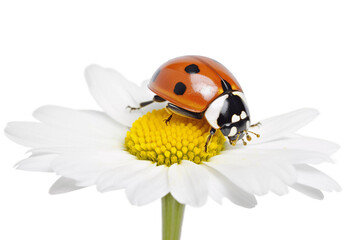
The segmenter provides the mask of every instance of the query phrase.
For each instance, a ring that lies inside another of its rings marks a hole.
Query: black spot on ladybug
[[[200,72],[200,71],[199,67],[195,64],[192,64],[188,65],[186,68],[185,66],[185,71],[190,74],[196,73]]]
[[[158,69],[153,75],[151,79],[151,82],[155,82],[156,79],[160,73],[160,69]]]
[[[186,89],[186,87],[184,83],[180,82],[179,82],[175,85],[174,92],[176,95],[183,95],[185,93]]]

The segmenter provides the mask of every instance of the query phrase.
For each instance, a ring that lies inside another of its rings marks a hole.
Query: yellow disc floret
[[[168,118],[170,114],[164,109],[160,110],[154,110],[141,117],[134,122],[125,139],[125,147],[128,152],[134,155],[141,160],[148,160],[152,161],[158,165],[165,165],[169,166],[175,163],[179,163],[183,160],[189,160],[199,164],[204,161],[206,161],[211,157],[217,155],[224,147],[225,139],[219,130],[213,136],[208,146],[207,152],[205,152],[205,143],[209,134],[210,126],[205,119],[199,120],[182,117],[174,114],[170,122],[167,124],[163,121]]]

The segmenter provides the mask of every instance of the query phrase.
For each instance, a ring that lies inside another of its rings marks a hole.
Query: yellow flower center
[[[218,154],[224,149],[225,138],[219,130],[214,134],[208,146],[207,152],[205,152],[205,143],[209,134],[210,126],[205,119],[199,120],[182,117],[174,114],[167,126],[164,120],[168,118],[170,114],[164,109],[160,110],[154,110],[141,117],[134,122],[125,139],[125,147],[128,152],[134,155],[141,160],[150,160],[159,165],[165,165],[169,166],[175,163],[180,163],[181,160],[189,160],[199,164]]]

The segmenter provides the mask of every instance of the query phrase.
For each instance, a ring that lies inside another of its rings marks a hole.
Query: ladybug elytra
[[[238,140],[241,138],[245,146],[244,135],[249,142],[251,139],[247,132],[254,133],[258,138],[259,135],[247,130],[251,127],[259,124],[251,125],[249,111],[244,94],[239,84],[234,76],[220,63],[212,59],[201,56],[183,56],[168,61],[161,66],[154,74],[148,86],[150,90],[156,94],[151,101],[140,103],[140,107],[136,108],[130,107],[131,110],[139,109],[154,102],[161,102],[168,101],[166,108],[172,114],[165,120],[166,124],[170,121],[173,113],[186,117],[202,119],[204,116],[211,127],[210,132],[205,145],[205,151],[207,151],[207,146],[213,136],[218,128],[226,138],[227,136],[231,145],[235,145]]]

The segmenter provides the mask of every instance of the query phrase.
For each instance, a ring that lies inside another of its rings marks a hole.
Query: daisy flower
[[[260,196],[272,192],[278,195],[285,195],[291,188],[315,199],[323,199],[323,191],[339,191],[340,187],[334,180],[312,166],[325,162],[331,162],[330,155],[339,149],[338,145],[324,140],[299,135],[295,133],[310,122],[319,114],[317,110],[305,108],[263,120],[253,130],[262,137],[254,139],[246,145],[230,146],[219,130],[213,137],[206,153],[203,149],[210,127],[205,120],[197,120],[174,116],[167,127],[163,121],[169,115],[164,109],[164,103],[149,105],[137,111],[129,111],[126,106],[135,106],[154,97],[147,87],[146,81],[140,86],[128,81],[116,71],[93,65],[86,69],[86,79],[91,93],[103,111],[75,110],[57,106],[44,106],[36,110],[33,115],[38,122],[11,122],[6,126],[5,133],[12,141],[30,148],[31,156],[19,162],[16,167],[23,170],[31,171],[54,172],[61,177],[50,188],[50,194],[63,193],[94,185],[101,192],[124,189],[127,197],[132,204],[140,206],[162,198],[163,206],[163,228],[167,229],[174,225],[178,225],[171,231],[164,232],[164,239],[179,239],[184,205],[203,206],[209,197],[220,203],[224,197],[241,207],[252,208],[257,204],[255,196]]]

